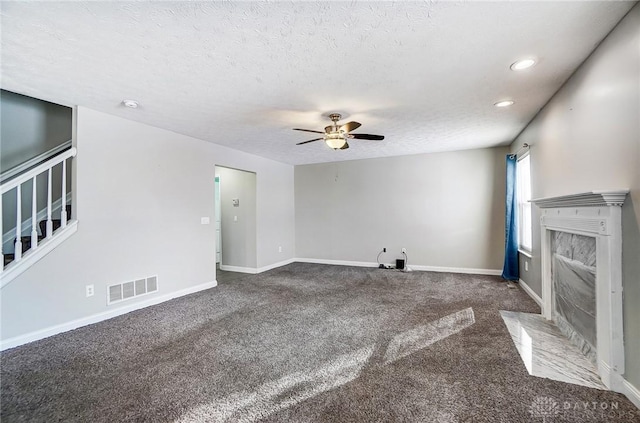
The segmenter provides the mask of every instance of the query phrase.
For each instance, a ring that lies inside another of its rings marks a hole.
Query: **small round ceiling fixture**
[[[511,100],[504,100],[493,104],[495,105],[493,106],[502,108],[504,107],[508,107],[514,104],[515,102]]]
[[[126,107],[135,109],[138,108],[139,104],[137,101],[133,100],[123,100],[122,102]]]
[[[511,70],[516,71],[527,69],[535,65],[536,61],[532,58],[529,58],[525,59],[519,60],[510,65]]]

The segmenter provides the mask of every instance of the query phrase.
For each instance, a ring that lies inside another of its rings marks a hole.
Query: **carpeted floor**
[[[260,421],[269,422],[522,422],[605,421],[639,421],[640,413],[623,395],[529,376],[500,317],[499,310],[539,312],[537,305],[520,289],[509,289],[498,277],[384,270],[296,263],[258,275],[241,275],[218,271],[218,287],[1,353],[1,421],[51,422],[56,421],[109,422],[132,421],[161,422]]]

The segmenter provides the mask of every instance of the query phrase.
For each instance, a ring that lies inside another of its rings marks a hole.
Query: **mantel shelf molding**
[[[604,191],[594,191],[583,193],[560,196],[540,198],[531,200],[531,202],[535,204],[542,209],[551,208],[578,207],[591,207],[614,206],[622,206],[629,191],[627,188],[626,190]]]

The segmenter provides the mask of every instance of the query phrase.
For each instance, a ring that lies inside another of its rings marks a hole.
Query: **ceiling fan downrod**
[[[341,115],[337,113],[333,113],[329,115],[329,118],[333,121],[334,131],[338,132],[338,127],[337,122],[341,119]]]

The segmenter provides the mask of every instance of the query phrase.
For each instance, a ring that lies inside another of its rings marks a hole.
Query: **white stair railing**
[[[67,160],[76,156],[77,150],[73,147],[68,150],[0,185],[0,194],[4,197],[0,201],[0,217],[3,210],[7,211],[4,201],[5,194],[11,191],[16,191],[16,202],[15,245],[13,261],[5,266],[4,251],[0,255],[0,277],[2,277],[2,286],[9,282],[14,276],[10,279],[6,277],[6,273],[19,266],[22,261],[37,254],[39,249],[53,239],[67,227],[67,195],[66,178]],[[23,229],[22,214],[23,205],[22,186],[26,181],[32,181],[31,192],[31,218],[30,247],[23,256],[22,233]],[[40,235],[44,237],[40,242],[38,237],[37,182],[37,177],[47,172],[46,231]],[[56,166],[61,166],[61,193],[60,230],[53,231],[52,183],[53,171]],[[0,219],[0,234],[4,233],[2,227],[3,219]]]
[[[7,170],[3,169],[0,175],[0,184],[1,184],[41,163],[55,156],[61,152],[71,147],[72,147],[72,140],[68,140],[53,148],[18,165]]]

